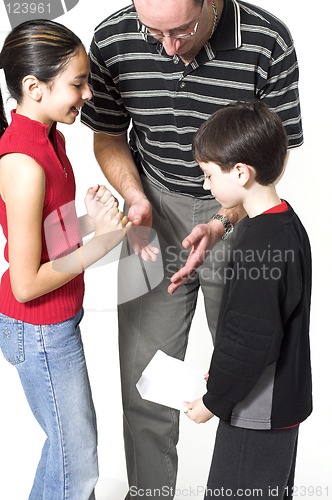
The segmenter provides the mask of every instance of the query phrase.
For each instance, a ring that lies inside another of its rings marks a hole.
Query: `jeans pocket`
[[[79,329],[77,328],[79,327],[84,315],[84,311],[83,306],[81,309],[74,318],[75,324],[75,330]]]
[[[24,333],[24,322],[10,318],[0,314],[0,347],[6,360],[13,365],[16,365],[25,361],[23,331]]]

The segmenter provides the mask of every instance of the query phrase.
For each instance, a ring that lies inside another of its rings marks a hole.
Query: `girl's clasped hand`
[[[94,223],[95,235],[96,236],[120,230],[122,234],[125,237],[127,229],[131,226],[131,222],[129,222],[127,217],[118,209],[118,201],[112,194],[110,190],[103,185],[96,185],[96,186],[89,188],[85,197],[85,203],[87,214]]]

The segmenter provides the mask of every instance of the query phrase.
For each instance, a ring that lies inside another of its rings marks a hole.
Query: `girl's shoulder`
[[[11,192],[21,191],[21,189],[27,191],[30,186],[34,186],[35,190],[37,190],[39,185],[42,190],[45,183],[45,175],[44,171],[37,161],[31,157],[20,153],[10,153],[3,155],[0,159],[0,193],[3,199],[8,198],[8,193]]]

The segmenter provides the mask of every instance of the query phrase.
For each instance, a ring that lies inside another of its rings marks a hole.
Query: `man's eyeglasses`
[[[149,28],[142,24],[137,15],[137,29],[142,35],[145,41],[147,41],[149,36],[155,39],[159,40],[165,38],[182,39],[191,37],[195,35],[197,31],[199,24],[201,16],[204,3],[204,0],[203,0],[200,11],[199,16],[194,26],[192,31],[188,32],[184,32],[172,33],[172,29],[169,34],[164,34],[163,32]],[[176,31],[181,31],[179,30],[173,30]]]

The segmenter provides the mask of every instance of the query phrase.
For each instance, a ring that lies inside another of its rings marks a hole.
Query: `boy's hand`
[[[207,256],[207,252],[213,247],[220,237],[220,232],[215,232],[211,224],[202,224],[195,226],[190,234],[183,240],[182,245],[185,249],[192,248],[184,266],[177,271],[171,278],[171,283],[168,288],[168,293],[172,294],[193,275],[191,274],[196,271],[204,262]],[[220,222],[218,226],[222,226]]]
[[[196,271],[203,263],[208,255],[208,253],[222,237],[224,233],[224,226],[219,221],[211,220],[208,223],[195,226],[191,232],[182,242],[183,248],[191,250],[185,265],[176,272],[171,278],[171,283],[168,288],[168,293],[172,294],[193,275],[191,274]],[[224,210],[224,213],[234,225],[246,216],[246,213],[242,205],[233,208]]]
[[[188,418],[198,424],[200,423],[204,423],[211,419],[214,415],[214,414],[209,411],[204,404],[202,398],[200,398],[190,403],[188,402],[184,402],[184,406],[185,405],[187,409],[185,412]]]

